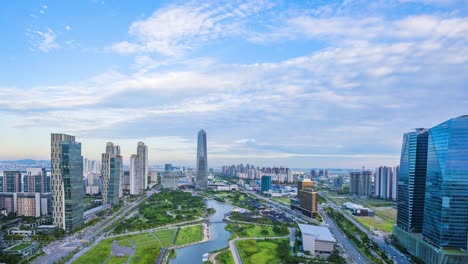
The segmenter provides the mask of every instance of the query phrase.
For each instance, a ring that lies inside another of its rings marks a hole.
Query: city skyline
[[[464,1],[395,0],[391,1],[315,1],[311,2],[239,1],[232,3],[209,1],[162,1],[141,3],[94,1],[75,3],[56,1],[5,3],[0,13],[0,29],[8,39],[0,44],[0,54],[6,63],[0,65],[0,121],[2,125],[0,160],[45,159],[50,157],[49,136],[54,132],[72,134],[81,140],[83,156],[99,161],[105,143],[114,142],[122,147],[123,163],[127,164],[137,142],[148,144],[149,164],[171,163],[195,166],[196,142],[195,132],[202,127],[210,134],[210,163],[212,167],[243,162],[264,165],[281,165],[300,168],[350,168],[392,166],[399,164],[402,135],[413,128],[416,119],[420,127],[432,127],[446,120],[467,114],[463,108],[468,102],[466,89],[468,66],[468,13]]]

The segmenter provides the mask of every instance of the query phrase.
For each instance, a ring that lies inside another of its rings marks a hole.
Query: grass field
[[[391,233],[394,225],[395,223],[390,222],[386,221],[381,218],[377,216],[372,217],[358,216],[353,216],[353,218],[354,218],[358,221],[364,226],[368,229],[371,230],[376,229],[384,232]]]
[[[290,205],[290,202],[291,198],[287,197],[274,197],[276,198],[272,198],[272,200],[279,202],[286,205]]]
[[[128,261],[129,256],[127,255],[123,256],[125,257],[112,256],[107,263],[108,264],[122,264],[126,263],[127,259]]]
[[[130,239],[137,245],[136,251],[130,262],[135,264],[142,263],[154,263],[162,247],[158,240],[151,235],[152,234],[145,233],[141,234],[135,235],[127,237]]]
[[[197,225],[193,226],[183,227],[179,229],[175,242],[176,247],[177,246],[187,244],[200,241],[203,239],[203,226],[201,225]]]
[[[106,239],[101,242],[79,258],[73,263],[77,264],[81,264],[98,263],[102,263],[110,256],[111,252],[111,248],[112,240],[108,239]]]
[[[223,264],[234,264],[234,260],[232,254],[230,250],[226,250],[218,254],[215,259],[216,259],[216,263]]]
[[[376,217],[353,217],[369,230],[376,229],[384,232],[391,233],[393,227],[396,223],[396,218],[397,210],[396,212],[395,202],[385,200],[368,198],[366,199],[354,197],[348,195],[342,194],[326,193],[327,198],[328,198],[338,205],[342,206],[341,205],[346,202],[351,202],[356,203],[374,210]]]
[[[172,246],[173,238],[175,234],[176,229],[163,229],[165,230],[160,230],[152,232],[161,240],[161,241],[164,247]]]
[[[112,241],[117,240],[119,245],[131,247],[133,246],[129,240],[133,241],[136,246],[135,253],[130,262],[131,263],[153,263],[156,259],[162,247],[160,242],[150,234],[146,233],[109,239],[104,240],[75,261],[76,264],[104,263],[105,260],[110,257]],[[109,263],[125,263],[129,256],[122,258],[114,256],[110,258]]]
[[[284,236],[289,234],[289,232],[287,228],[282,232],[278,230],[278,232],[274,231],[272,226],[257,225],[239,224],[233,224],[231,223],[226,226],[227,229],[230,230],[235,233],[240,237],[265,237]]]
[[[274,264],[283,262],[278,254],[280,240],[239,240],[235,243],[242,261],[245,264]]]

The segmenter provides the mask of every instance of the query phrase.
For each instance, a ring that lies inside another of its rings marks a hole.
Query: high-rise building
[[[3,174],[3,192],[22,192],[21,179],[21,172],[19,171],[4,171]]]
[[[424,211],[423,236],[425,240],[439,247],[458,248],[467,251],[468,241],[468,115],[451,119],[430,129],[428,139],[426,186],[424,204]]]
[[[404,134],[400,162],[400,172],[398,182],[397,217],[397,225],[404,230],[412,232],[421,232],[423,223],[424,203],[426,180],[427,150],[428,138],[428,130],[423,128]]]
[[[138,155],[133,154],[135,155],[131,155],[130,160],[130,169],[129,173],[130,183],[130,194],[135,195],[140,193],[140,187],[141,181],[139,177],[138,168]]]
[[[197,164],[196,188],[199,189],[206,189],[208,184],[207,179],[208,162],[207,161],[207,144],[206,133],[203,129],[198,132],[197,153],[197,159],[196,166]]]
[[[124,171],[124,174],[122,183],[122,192],[126,194],[130,194],[130,171]]]
[[[296,199],[291,199],[291,208],[294,209],[299,210],[305,215],[309,217],[314,217],[317,213],[317,193],[313,189],[313,185],[314,185],[313,181],[308,180],[298,181],[298,191]]]
[[[359,172],[350,172],[350,193],[354,195],[357,195],[370,196],[371,192],[371,188],[372,184],[371,185],[372,172],[370,171],[363,171]]]
[[[172,164],[165,164],[165,171],[172,171]]]
[[[82,188],[83,160],[81,153],[81,143],[75,141],[75,137],[70,135],[53,133],[51,136],[51,170],[52,168],[51,184],[53,215],[53,223],[60,228],[70,231],[80,226],[83,222],[83,192]]]
[[[23,177],[23,192],[27,192],[48,193],[50,192],[50,179],[47,175],[46,170],[45,168],[27,168],[26,176],[25,174]]]
[[[383,199],[387,199],[396,200],[396,187],[397,179],[396,175],[391,167],[381,166],[376,169],[374,175],[374,197]]]
[[[137,150],[138,160],[138,167],[137,171],[139,175],[140,182],[140,186],[141,190],[146,190],[148,186],[148,173],[149,169],[148,162],[148,147],[142,142],[138,142]]]
[[[261,179],[261,191],[264,192],[269,192],[267,191],[271,190],[272,181],[271,176],[262,176]]]
[[[106,147],[106,153],[102,153],[102,171],[101,173],[103,181],[102,194],[102,198],[103,204],[110,204],[114,206],[119,204],[119,195],[121,191],[120,184],[121,180],[122,168],[122,157],[120,154],[120,147],[109,142]]]
[[[393,234],[397,241],[412,254],[426,263],[468,263],[468,168],[468,115],[451,119],[430,129],[419,129],[404,135],[399,175],[398,192],[398,205],[397,226],[394,227]]]
[[[137,150],[137,154],[133,154],[130,158],[130,194],[138,194],[142,191],[146,190],[148,187],[148,175],[149,171],[148,158],[148,147],[142,142],[138,142]]]

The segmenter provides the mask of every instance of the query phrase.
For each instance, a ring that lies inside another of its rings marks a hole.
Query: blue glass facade
[[[402,148],[399,173],[398,177],[397,206],[397,226],[404,230],[412,232],[421,232],[423,225],[423,217],[425,193],[426,175],[427,157],[428,129],[418,129],[415,131],[404,134]]]
[[[113,205],[118,205],[119,203],[119,192],[121,169],[121,159],[117,157],[114,157],[110,158],[110,174],[108,196],[108,202]]]
[[[83,222],[83,197],[84,195],[82,185],[83,159],[81,155],[81,143],[70,141],[60,141],[60,169],[64,187],[65,209],[65,230],[72,230],[80,226]]]
[[[208,175],[207,152],[207,136],[205,131],[204,130],[200,130],[198,134],[197,153],[197,168],[196,185],[197,189],[206,189],[208,185],[207,177]]]
[[[468,237],[468,120],[468,116],[464,116],[451,119],[431,129],[429,133],[428,145],[427,168],[424,215],[423,236],[425,240],[439,247],[467,249]]]
[[[266,191],[265,192],[270,190],[271,188],[272,183],[271,176],[262,176],[261,179],[261,190],[262,192]]]

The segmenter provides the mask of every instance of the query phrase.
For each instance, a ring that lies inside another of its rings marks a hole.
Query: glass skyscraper
[[[261,177],[261,190],[262,192],[266,192],[270,190],[271,190],[272,185],[272,181],[271,176],[267,176],[265,175]]]
[[[203,129],[198,132],[197,153],[197,161],[196,165],[197,167],[196,184],[196,188],[199,189],[206,189],[208,184],[207,183],[207,172],[208,168],[207,159],[207,148],[206,133]]]
[[[423,236],[425,240],[440,247],[459,248],[467,250],[468,235],[468,115],[451,119],[441,124],[430,129],[428,142],[427,169],[424,214]]]
[[[398,207],[397,224],[393,230],[393,234],[397,241],[413,255],[419,258],[425,263],[435,263],[439,264],[452,263],[457,264],[468,263],[468,255],[467,251],[468,243],[468,115],[451,119],[430,129],[419,129],[404,135],[400,167],[400,175],[398,185]]]
[[[122,157],[120,154],[120,148],[118,145],[114,145],[112,142],[108,142],[106,148],[106,153],[102,153],[102,172],[101,172],[103,180],[102,196],[103,204],[110,204],[114,206],[119,204],[119,196],[120,184],[122,172]]]
[[[64,134],[51,134],[51,157],[52,175],[51,179],[52,183],[52,196],[53,218],[54,225],[56,225],[60,228],[70,231],[80,226],[83,222],[83,190],[82,186],[83,168],[83,159],[81,155],[81,143],[75,141],[75,137]]]
[[[404,134],[401,155],[399,176],[398,180],[397,219],[397,225],[404,230],[412,232],[421,232],[423,224],[424,201],[426,177],[428,130],[421,128],[415,131]]]

